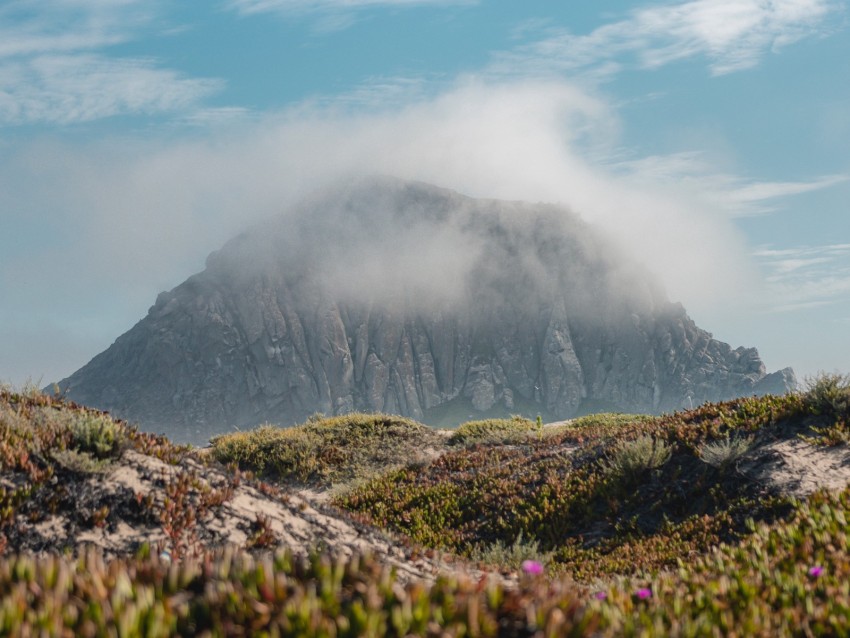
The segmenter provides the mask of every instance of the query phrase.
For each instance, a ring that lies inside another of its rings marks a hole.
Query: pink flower
[[[809,568],[808,573],[810,577],[816,578],[822,575],[825,571],[824,567],[817,565]]]
[[[523,572],[529,575],[539,575],[543,573],[544,569],[542,563],[532,560],[525,560],[521,565]]]
[[[607,598],[607,593],[603,591],[599,591],[594,594],[594,598],[598,600],[606,600]]]
[[[652,591],[648,588],[640,588],[635,592],[635,596],[640,600],[646,600],[652,597]]]

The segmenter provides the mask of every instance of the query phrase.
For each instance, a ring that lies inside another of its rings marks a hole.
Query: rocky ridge
[[[347,184],[240,236],[209,257],[206,269],[158,298],[148,315],[104,352],[58,385],[73,400],[101,408],[181,440],[203,441],[211,434],[267,421],[290,426],[316,412],[338,414],[355,410],[394,413],[441,424],[478,415],[521,413],[553,420],[601,409],[655,414],[744,395],[786,392],[797,384],[790,368],[769,375],[755,348],[732,348],[696,326],[680,305],[669,302],[651,277],[570,212],[554,206],[472,199],[428,185],[381,178]]]

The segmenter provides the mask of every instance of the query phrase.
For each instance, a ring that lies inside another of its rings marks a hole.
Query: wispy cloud
[[[720,171],[699,152],[681,152],[665,155],[655,155],[633,160],[619,161],[614,165],[617,170],[626,174],[634,181],[660,183],[667,182],[671,188],[683,192],[690,192],[713,205],[715,209],[724,211],[731,217],[741,217],[767,214],[777,210],[782,199],[831,187],[849,181],[850,175],[842,174],[819,176],[809,180],[775,182],[754,180]]]
[[[33,123],[65,124],[90,121],[121,114],[151,114],[191,108],[223,86],[220,80],[192,78],[162,66],[157,59],[109,57],[102,52],[104,48],[133,40],[148,29],[156,28],[155,3],[136,0],[44,0],[37,2],[9,1],[0,8],[0,126]]]
[[[286,13],[299,13],[319,11],[325,11],[354,10],[368,8],[399,8],[429,5],[464,5],[477,4],[479,0],[230,0],[227,6],[244,14],[251,14],[271,12]]]
[[[0,60],[10,57],[65,53],[92,50],[129,41],[136,30],[149,24],[152,19],[151,3],[146,3],[139,0],[117,0],[110,2],[99,0],[43,0],[36,2],[21,0],[13,0],[0,6]]]
[[[828,0],[692,0],[684,3],[656,5],[632,10],[624,19],[604,25],[585,35],[576,35],[565,29],[559,30],[548,27],[541,39],[495,56],[493,69],[502,73],[580,73],[603,77],[612,75],[625,67],[658,68],[677,61],[700,56],[707,58],[712,75],[721,75],[753,67],[767,54],[802,39],[824,32],[829,29],[828,18],[843,8],[841,4]]]
[[[770,247],[761,247],[754,254],[761,264],[766,273],[766,279],[770,288],[771,310],[778,311],[791,311],[829,305],[846,300],[850,295],[850,244],[842,243],[817,246],[804,246],[785,249],[774,249]]]
[[[89,121],[126,113],[145,114],[174,111],[192,107],[202,98],[219,90],[222,86],[220,81],[184,77],[173,70],[158,68],[154,60],[126,58],[112,59],[90,53],[60,56],[42,56],[19,63],[0,64],[0,122],[11,124],[38,122],[61,124]]]

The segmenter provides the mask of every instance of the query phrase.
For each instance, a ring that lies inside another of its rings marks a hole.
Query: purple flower
[[[651,589],[647,588],[640,588],[635,592],[635,596],[640,600],[646,600],[652,597],[652,593]]]
[[[525,560],[521,565],[523,572],[530,575],[539,575],[543,573],[544,569],[542,563],[532,560]]]
[[[822,576],[825,571],[824,567],[820,566],[821,565],[817,565],[809,568],[808,573],[810,577],[816,578]]]
[[[607,593],[604,591],[599,591],[594,594],[594,598],[597,600],[606,600],[607,598]]]

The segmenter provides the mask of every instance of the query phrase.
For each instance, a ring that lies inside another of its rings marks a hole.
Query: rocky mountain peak
[[[236,237],[207,259],[206,269],[158,298],[146,317],[91,362],[58,384],[73,400],[102,408],[178,439],[202,441],[212,434],[267,421],[290,426],[315,412],[384,411],[445,425],[475,416],[517,413],[557,420],[600,409],[636,412],[662,412],[741,395],[785,392],[797,383],[790,369],[768,375],[756,349],[732,348],[696,326],[680,305],[669,302],[651,276],[570,211],[550,205],[475,199],[433,186],[385,178],[369,178],[339,185]]]

